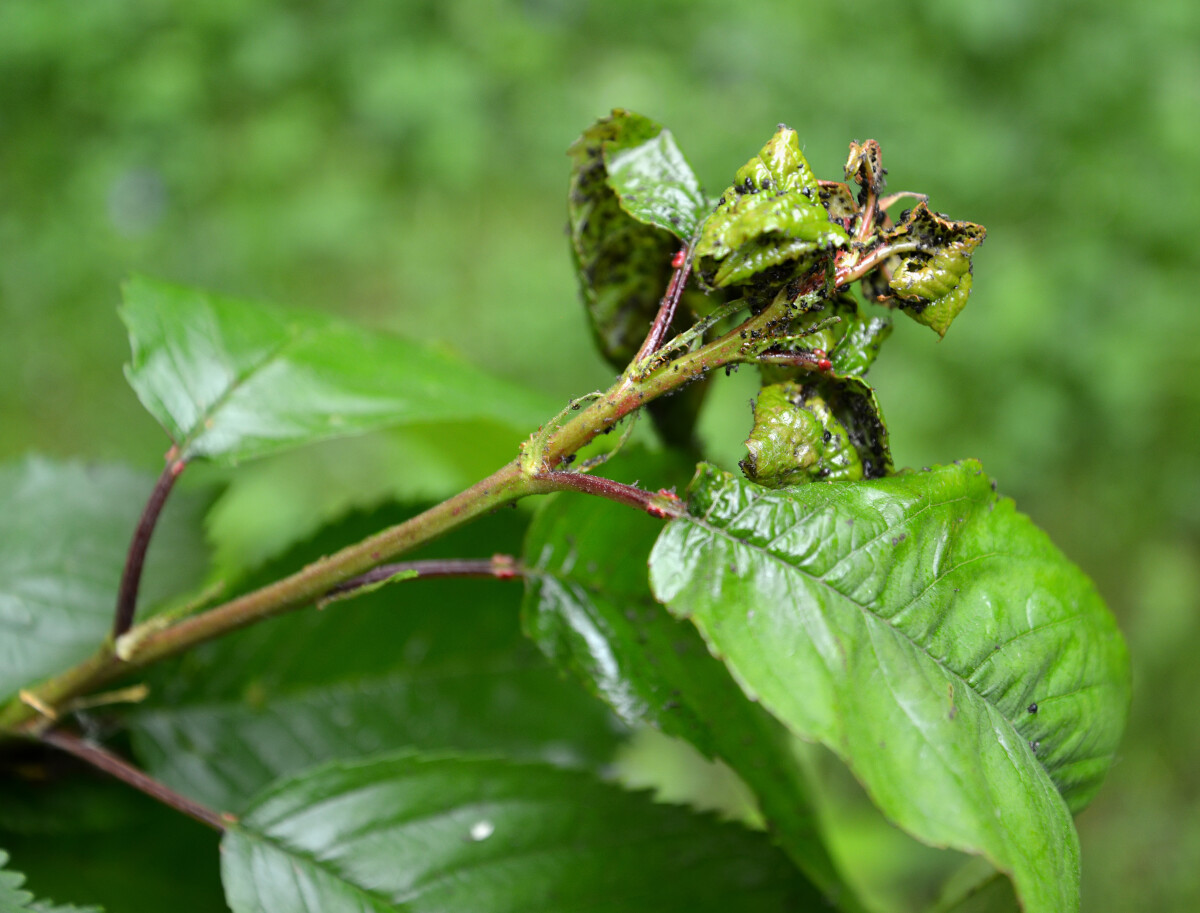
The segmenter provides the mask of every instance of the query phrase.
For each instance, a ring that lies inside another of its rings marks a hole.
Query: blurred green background
[[[718,192],[782,121],[798,129],[817,174],[837,179],[850,139],[880,140],[892,188],[928,192],[934,209],[987,225],[990,237],[976,257],[973,302],[944,341],[903,319],[874,372],[900,466],[979,456],[1000,483],[1095,578],[1128,634],[1135,665],[1135,702],[1125,749],[1097,802],[1080,817],[1086,910],[1200,910],[1200,665],[1193,656],[1200,639],[1200,310],[1194,305],[1197,258],[1189,234],[1200,205],[1200,4],[1186,0],[1142,4],[1069,0],[859,2],[759,0],[525,0],[304,2],[216,0],[190,5],[127,0],[3,0],[0,20],[0,459],[30,451],[121,460],[154,470],[166,441],[122,381],[125,337],[114,313],[121,279],[134,270],[235,295],[330,310],[378,327],[441,341],[497,373],[537,386],[560,401],[607,384],[612,373],[590,349],[563,236],[567,146],[589,122],[620,105],[668,124],[709,191]],[[245,470],[254,515],[303,518],[387,491],[436,496],[507,453],[516,439],[496,430],[488,447],[459,454],[444,435],[348,445]],[[715,453],[731,463],[749,424],[750,371],[715,390],[703,427]],[[255,536],[231,512],[224,546]],[[403,483],[381,478],[401,459],[411,460]]]

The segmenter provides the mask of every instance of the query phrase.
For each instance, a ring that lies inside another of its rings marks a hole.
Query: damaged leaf
[[[985,229],[974,223],[953,221],[929,210],[923,201],[909,212],[899,225],[885,236],[884,241],[906,250],[892,272],[888,288],[899,298],[898,305],[917,321],[944,336],[951,323],[966,305],[971,286],[971,256],[987,235]]]
[[[858,377],[822,379],[803,384],[790,381],[762,387],[754,407],[754,426],[746,443],[750,455],[739,464],[750,481],[775,489],[815,481],[851,481],[881,477],[891,472],[892,464],[886,427],[872,389]]]
[[[696,252],[701,277],[715,288],[744,283],[770,268],[789,264],[788,276],[823,253],[846,244],[849,240],[843,228],[830,220],[830,214],[821,203],[821,189],[801,151],[796,131],[782,126],[760,153],[737,172],[734,182],[721,197],[716,210],[705,224]]]
[[[641,115],[618,109],[589,128],[569,150],[573,165],[568,202],[569,232],[580,289],[598,347],[609,363],[620,370],[635,354],[657,310],[671,274],[673,253],[692,235],[708,207],[698,183],[668,130]]]

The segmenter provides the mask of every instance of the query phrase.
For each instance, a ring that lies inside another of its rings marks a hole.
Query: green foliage
[[[900,247],[915,246],[913,251],[902,256],[889,282],[889,287],[900,299],[900,306],[916,320],[944,336],[951,323],[966,305],[971,286],[971,254],[985,238],[983,227],[971,223],[951,221],[929,210],[923,201],[913,208],[897,227],[884,234],[884,242]]]
[[[824,893],[854,910],[855,902],[827,854],[808,784],[783,727],[761,708],[744,700],[732,679],[691,628],[665,614],[652,596],[643,567],[659,530],[655,522],[603,501],[557,497],[543,507],[526,537],[525,553],[530,572],[523,619],[529,635],[554,663],[581,681],[627,723],[649,725],[692,744],[707,757],[723,759],[752,788],[771,832],[787,852]]]
[[[982,853],[1011,876],[1027,910],[1071,910],[1078,906],[1078,847],[1066,803],[1078,810],[1091,798],[1112,760],[1128,708],[1129,656],[1110,616],[1087,579],[1005,500],[997,497],[977,464],[970,462],[856,485],[812,485],[773,493],[702,465],[691,490],[688,515],[667,527],[650,560],[654,592],[678,616],[691,618],[743,687],[798,735],[819,740],[844,758],[887,816],[927,843]]]
[[[154,484],[153,478],[120,466],[87,465],[32,458],[0,468],[0,500],[6,507],[0,515],[0,696],[6,697],[81,660],[91,653],[111,628],[116,591],[129,541],[142,504]],[[149,556],[143,604],[154,608],[170,594],[184,593],[203,579],[206,557],[199,524],[209,498],[182,492],[165,515]]]
[[[855,481],[863,478],[863,462],[850,440],[849,434],[814,386],[804,387],[790,381],[763,387],[756,400],[754,410],[754,425],[746,444],[749,454],[741,465],[748,478],[767,487],[782,487],[816,479],[828,481]]]
[[[763,837],[677,809],[653,804],[646,796],[627,793],[578,772],[486,759],[387,756],[359,764],[328,766],[286,781],[265,792],[223,842],[223,869],[228,901],[234,913],[287,913],[314,909],[387,911],[463,909],[573,911],[583,906],[600,911],[660,910],[725,910],[732,895],[746,911],[809,909],[819,901],[784,858]]]
[[[240,812],[254,795],[275,779],[325,761],[366,756],[402,748],[502,752],[504,756],[600,769],[616,749],[622,729],[592,699],[565,683],[521,635],[518,624],[519,582],[412,580],[315,611],[300,613],[226,637],[155,670],[152,698],[125,715],[136,756],[149,772],[178,791],[217,809]],[[241,586],[247,592],[346,543],[409,516],[413,512],[389,509],[349,516],[260,569]],[[483,553],[498,543],[518,542],[525,529],[522,516],[506,513],[481,522],[415,554],[416,559]]]
[[[427,909],[456,904],[500,909],[573,908],[585,899],[618,908],[707,907],[862,906],[843,879],[815,810],[823,785],[798,764],[791,735],[819,740],[844,759],[885,814],[923,841],[982,855],[1011,877],[1027,911],[1078,907],[1078,845],[1070,813],[1088,803],[1109,765],[1128,712],[1128,662],[1119,633],[1088,581],[1007,501],[995,498],[976,463],[893,476],[889,437],[874,390],[863,380],[892,326],[854,296],[900,307],[942,336],[965,305],[982,228],[916,206],[894,223],[876,207],[885,172],[877,142],[853,143],[844,171],[861,189],[815,179],[795,132],[783,127],[711,208],[669,133],[641,116],[617,110],[574,146],[569,232],[589,319],[609,364],[624,367],[656,309],[680,243],[699,236],[693,256],[710,296],[688,289],[675,326],[684,335],[542,433],[547,447],[581,426],[592,437],[647,399],[680,388],[670,375],[757,364],[764,378],[745,472],[770,490],[703,466],[686,511],[670,495],[574,481],[673,520],[652,553],[652,592],[643,569],[656,526],[619,506],[557,498],[537,517],[526,538],[525,631],[550,664],[519,638],[515,600],[493,595],[494,580],[437,599],[407,570],[330,605],[324,583],[288,597],[328,607],[236,633],[148,672],[153,696],[138,709],[88,711],[79,722],[104,737],[123,726],[142,765],[178,791],[249,815],[227,825],[223,873],[233,909]],[[135,352],[128,379],[187,460],[204,457],[223,466],[339,435],[417,424],[444,447],[479,448],[474,420],[531,428],[555,407],[453,356],[333,320],[135,279],[123,310]],[[48,628],[3,643],[22,663],[6,690],[29,687],[102,644],[107,609],[140,497],[119,483],[101,505],[65,473],[22,501],[4,536],[8,576],[19,585],[0,610],[23,624],[34,590],[66,613]],[[426,281],[395,280],[405,297],[430,300],[479,268],[482,281],[458,295],[476,309],[471,321],[433,310],[446,338],[502,354],[508,300],[542,281],[539,260],[487,254],[490,233],[471,220],[479,202],[512,204],[492,227],[510,254],[529,200],[491,179],[463,198],[407,201],[403,221],[423,231]],[[755,796],[771,837],[649,801],[593,778],[625,734],[603,705],[628,724],[655,726],[728,763]],[[226,604],[181,606],[197,578],[181,563],[169,590],[181,612],[134,634],[189,632],[226,609],[270,598],[274,579],[341,558],[339,546],[405,516],[376,515],[366,527],[336,526],[247,581],[239,575],[316,525],[245,556],[226,541]],[[470,131],[483,114],[455,109],[455,127],[415,160],[422,180],[467,181],[487,172],[480,148],[503,160],[501,131]],[[356,97],[362,122],[389,132],[388,99],[426,74],[393,62]],[[546,309],[540,320],[535,372],[563,357],[551,328],[566,309]],[[335,191],[311,206],[313,231],[328,239],[340,234]],[[451,514],[496,492],[485,485],[440,508]],[[513,549],[525,526],[518,519],[491,539]],[[470,81],[470,71],[434,54],[423,62]],[[30,701],[9,701],[3,719],[29,721]],[[60,713],[98,681],[52,697]],[[694,402],[679,433],[662,436],[669,446],[690,437]],[[27,470],[14,468],[5,483],[19,492]],[[559,679],[558,671],[579,680],[598,702]],[[525,471],[516,485],[553,485]],[[454,539],[473,553],[495,547]],[[453,426],[467,443],[441,440]]]
[[[486,375],[437,351],[399,338],[370,333],[318,314],[278,310],[140,278],[128,282],[121,316],[129,330],[133,354],[127,377],[141,400],[169,434],[183,460],[205,457],[230,463],[317,441],[410,422],[488,418],[528,425],[545,418],[546,409],[540,397]]]

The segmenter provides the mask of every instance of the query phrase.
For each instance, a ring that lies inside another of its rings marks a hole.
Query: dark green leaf
[[[181,792],[221,810],[239,811],[251,796],[276,777],[333,759],[352,759],[405,747],[491,751],[517,757],[599,767],[610,760],[623,728],[573,682],[565,682],[521,635],[518,618],[521,589],[518,581],[436,579],[407,581],[318,611],[310,608],[221,639],[154,671],[152,699],[126,715],[140,761],[155,776]],[[395,508],[350,517],[262,570],[245,587],[251,588],[409,515]],[[490,516],[411,556],[415,558],[468,555],[517,546],[524,531],[522,514],[512,511]]]
[[[137,277],[126,284],[121,315],[129,331],[133,356],[126,375],[142,403],[160,422],[185,459],[204,457],[230,463],[316,441],[411,422],[489,418],[527,428],[544,421],[554,406],[535,394],[490,376],[442,352],[399,337],[363,330],[318,313],[267,307]]]
[[[223,840],[222,868],[228,902],[234,913],[277,913],[477,910],[498,913],[605,911],[773,911],[819,909],[820,903],[788,861],[761,835],[671,806],[654,805],[645,794],[626,792],[581,772],[488,759],[441,759],[399,756],[360,764],[329,766],[270,788]]]
[[[118,585],[128,546],[142,508],[153,487],[155,478],[122,467],[60,463],[34,458],[0,467],[0,562],[0,698],[8,696],[89,656],[111,629]],[[178,491],[168,504],[151,543],[142,591],[141,605],[152,607],[170,593],[180,593],[197,584],[203,574],[207,554],[200,532],[200,518],[209,498]]]
[[[828,210],[821,204],[820,187],[801,151],[796,132],[783,126],[759,153],[736,173],[734,184],[725,191],[716,209],[704,225],[696,250],[701,276],[715,288],[744,283],[765,270],[787,263],[806,263],[817,253],[830,250],[849,242],[843,227],[832,222]]]
[[[101,913],[100,908],[96,907],[84,908],[54,905],[44,901],[35,901],[33,895],[21,888],[25,880],[22,874],[6,869],[9,855],[0,848],[0,913]]]
[[[0,844],[8,850],[36,893],[77,904],[99,904],[115,913],[136,913],[168,910],[180,913],[211,913],[222,908],[217,852],[219,839],[213,831],[102,773],[84,767],[65,754],[55,752],[38,761],[30,758],[28,769],[38,770],[42,776],[18,781],[28,810],[39,809],[49,816],[58,815],[66,799],[76,803],[76,828],[66,819],[41,832],[0,833]]]
[[[791,749],[787,731],[762,708],[747,701],[720,662],[712,657],[692,626],[671,617],[650,595],[644,564],[662,523],[601,499],[558,496],[545,506],[531,527],[526,542],[526,563],[532,568],[523,613],[527,633],[559,667],[574,674],[629,724],[650,724],[668,734],[687,740],[709,757],[721,757],[754,790],[768,825],[786,850],[821,889],[853,910],[853,903],[823,844],[804,775]]]
[[[1081,808],[1095,792],[1114,755],[1130,701],[1128,658],[1122,638],[1091,583],[1007,500],[995,495],[977,462],[965,463],[868,482],[767,490],[703,465],[692,487],[688,516],[668,525],[651,556],[651,579],[656,593],[677,615],[690,617],[742,686],[797,734],[820,741],[842,756],[886,815],[922,841],[984,855],[1012,878],[1027,911],[1071,911],[1078,906],[1078,846],[1068,807]]]
[[[581,292],[600,351],[615,368],[622,370],[636,353],[657,310],[672,272],[671,259],[682,241],[689,240],[707,207],[697,182],[668,130],[640,115],[618,109],[589,128],[569,150],[573,165],[568,202],[569,230]]]
[[[902,254],[898,265],[893,269],[889,287],[899,299],[899,306],[916,320],[944,336],[952,321],[966,305],[971,286],[971,254],[984,240],[986,232],[982,226],[967,222],[955,222],[929,210],[923,200],[909,212],[899,226],[884,235],[884,243],[900,246],[909,251]]]

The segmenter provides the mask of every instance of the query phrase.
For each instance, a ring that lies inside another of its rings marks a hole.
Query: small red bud
[[[826,357],[827,354],[825,350],[820,348],[816,348],[812,350],[812,354],[818,359],[822,359]]]
[[[686,259],[686,248],[681,248],[674,256],[671,262],[672,267],[675,269],[679,269],[683,267]]]
[[[817,361],[817,365],[818,370],[825,371],[832,369],[832,363],[829,359],[825,358]]]
[[[680,512],[676,510],[669,509],[665,507],[653,504],[649,504],[646,508],[648,514],[658,519],[668,519],[678,516]],[[656,497],[664,499],[674,504],[680,503],[679,497],[672,491],[665,489],[659,489],[655,494]]]

